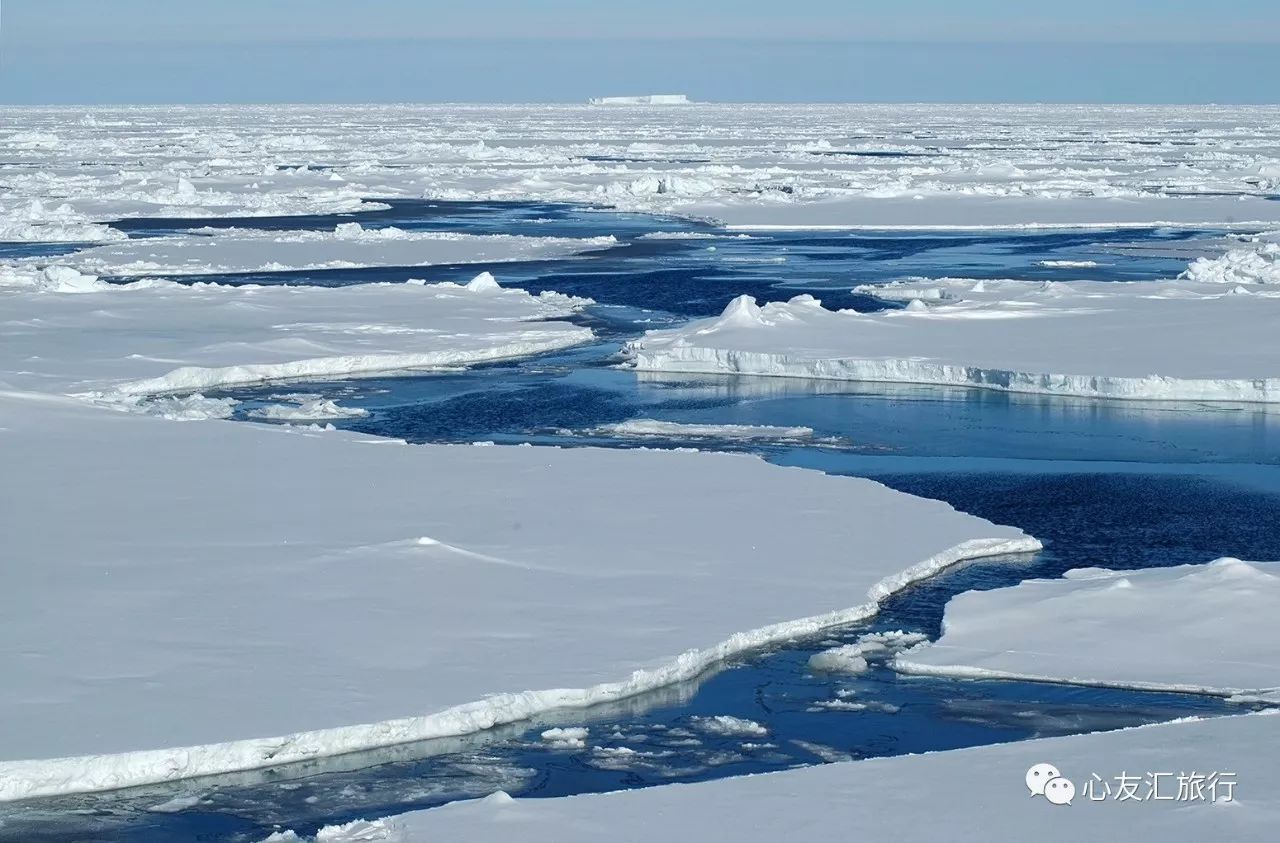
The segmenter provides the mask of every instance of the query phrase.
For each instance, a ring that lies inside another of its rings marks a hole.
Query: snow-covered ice
[[[405,445],[352,434],[217,422],[195,425],[108,411],[68,397],[7,391],[0,395],[0,461],[7,467],[0,518],[10,558],[21,560],[0,591],[0,628],[7,643],[0,694],[0,798],[104,788],[252,767],[484,728],[554,708],[608,700],[695,676],[722,656],[868,615],[886,594],[963,558],[1036,548],[1026,535],[868,481],[772,466],[749,456],[686,452]],[[75,528],[49,529],[51,507]],[[777,581],[780,559],[795,576]]]
[[[542,741],[555,749],[580,749],[585,747],[589,731],[586,727],[558,727],[543,731],[540,735]]]
[[[1280,310],[1280,294],[1262,284],[1232,288],[1201,282],[1038,282],[941,280],[858,288],[865,293],[885,289],[887,298],[912,301],[907,308],[870,313],[827,310],[810,294],[760,306],[746,295],[732,301],[720,316],[646,334],[626,347],[629,366],[644,371],[738,374],[969,386],[1010,391],[1111,398],[1280,402],[1280,347],[1272,338]]]
[[[925,635],[900,631],[862,634],[855,643],[825,650],[810,657],[808,664],[814,670],[856,674],[864,672],[869,668],[869,661],[881,661],[890,657],[897,652],[925,641]]]
[[[22,226],[38,224],[50,230],[36,239],[110,238],[106,227],[57,234],[58,226],[99,225],[125,216],[181,217],[353,213],[379,206],[378,198],[507,199],[607,202],[631,209],[686,214],[748,227],[937,227],[1216,224],[1252,225],[1280,221],[1275,160],[1280,154],[1280,108],[1264,106],[804,105],[691,103],[670,108],[614,107],[583,105],[457,105],[12,108],[0,136],[0,171],[7,191],[0,201],[0,229],[16,239],[32,239]]]
[[[1069,572],[1064,579],[1027,581],[1008,588],[963,593],[947,604],[942,638],[898,655],[894,667],[905,672],[993,678],[1024,678],[1085,684],[1200,692],[1280,699],[1280,654],[1274,620],[1280,610],[1280,563],[1258,563],[1226,558],[1207,564],[1125,571],[1080,569]]]
[[[0,289],[7,352],[0,362],[0,385],[60,392],[93,392],[105,400],[130,401],[148,395],[197,391],[278,379],[335,377],[418,368],[453,367],[556,350],[591,340],[591,329],[553,320],[577,311],[587,300],[499,287],[486,272],[470,284],[440,283],[373,284],[336,288],[201,285],[189,287],[170,282],[142,283],[136,290],[105,285],[74,295],[34,293],[24,288]]]
[[[1267,239],[1257,239],[1251,247],[1234,248],[1218,256],[1198,258],[1188,266],[1182,277],[1194,281],[1210,283],[1238,285],[1261,284],[1280,285],[1280,242],[1275,242],[1274,237]]]
[[[166,237],[134,239],[90,248],[58,259],[86,274],[121,276],[166,276],[354,268],[376,266],[415,266],[483,262],[507,262],[561,257],[617,245],[613,237],[578,238],[475,235],[449,232],[407,231],[396,228],[363,228],[359,222],[340,223],[334,231],[262,231],[251,229],[222,228]]]
[[[274,421],[303,422],[334,419],[362,417],[368,415],[368,411],[361,408],[342,407],[330,399],[310,399],[291,404],[273,404],[252,410],[248,413],[250,417]]]
[[[724,736],[764,737],[768,735],[768,728],[752,720],[726,715],[714,715],[694,717],[691,722],[696,729],[710,734]]]
[[[392,199],[569,201],[703,217],[739,228],[1146,226],[1158,221],[1259,230],[1280,221],[1275,164],[1280,109],[1264,107],[767,106],[686,104],[661,111],[642,106],[414,106],[8,109],[0,135],[0,241],[87,244],[69,255],[0,262],[0,527],[10,559],[0,589],[0,799],[116,787],[263,766],[479,729],[693,678],[727,655],[868,616],[885,596],[962,558],[1036,549],[1034,538],[864,480],[777,467],[747,456],[667,451],[419,446],[300,425],[175,424],[230,416],[235,402],[204,393],[228,385],[458,366],[549,351],[592,340],[591,330],[562,321],[585,301],[503,288],[486,273],[467,283],[380,284],[340,289],[179,286],[157,275],[528,260],[612,247],[614,240],[466,235],[364,226],[359,215]],[[1054,284],[936,279],[880,288],[907,308],[873,315],[830,312],[808,297],[761,307],[740,298],[720,318],[648,335],[629,350],[636,368],[905,380],[1117,397],[1277,400],[1273,240],[1235,239],[1167,284]],[[321,831],[318,840],[380,839],[400,824],[444,837],[595,838],[637,828],[647,836],[831,836],[907,829],[953,835],[968,811],[975,828],[1102,836],[1083,809],[1046,826],[1012,781],[1008,814],[945,787],[980,770],[1018,769],[1047,750],[1062,767],[1101,767],[1121,751],[1152,764],[1226,766],[1274,782],[1274,719],[1254,717],[916,758],[899,758],[703,785],[535,804],[500,797],[395,821],[371,819]],[[350,214],[333,229],[264,232],[244,227],[126,240],[112,222],[127,217],[259,217]],[[1144,817],[1142,833],[1167,822],[1170,839],[1218,834],[1225,814],[1243,837],[1276,817],[1273,788],[1234,804]],[[1129,582],[1196,603],[1246,588],[1264,617],[1267,566],[1226,563],[1170,581]],[[777,438],[779,430],[634,420],[613,434]],[[1265,691],[1257,665],[1192,669],[1169,679],[1224,690]],[[318,422],[354,411],[317,396],[274,399],[265,419]],[[842,659],[886,659],[902,641],[864,639]],[[919,812],[921,793],[942,794],[946,810]],[[759,723],[704,720],[758,736]],[[845,749],[812,745],[826,759],[848,758]],[[1224,578],[1192,588],[1192,574]],[[137,278],[114,287],[102,275]]]
[[[1280,716],[1255,714],[1139,727],[1118,731],[1025,741],[943,752],[838,763],[687,785],[671,785],[562,799],[512,799],[506,793],[376,821],[380,841],[468,840],[575,841],[858,839],[995,841],[999,840],[1061,841],[1136,839],[1194,843],[1206,840],[1269,840],[1280,808],[1280,756],[1272,750],[1280,733]],[[1077,797],[1070,806],[1054,806],[1042,798],[1029,798],[1024,776],[1032,765],[1049,762],[1076,785]],[[1205,786],[1202,799],[1166,799],[1177,791],[1176,776],[1198,773]],[[1092,775],[1109,780],[1112,796],[1094,801],[1084,793]],[[1138,776],[1136,795],[1121,802],[1116,796],[1116,775]],[[1147,798],[1147,773],[1160,773],[1161,801]],[[1218,773],[1217,802],[1207,784],[1210,773]]]

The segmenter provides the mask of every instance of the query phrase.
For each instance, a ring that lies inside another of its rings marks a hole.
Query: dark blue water
[[[447,202],[383,199],[390,209],[365,213],[294,218],[136,219],[112,223],[133,236],[156,236],[206,226],[227,227],[332,229],[336,224],[357,220],[367,227],[443,230],[475,234],[510,233],[535,236],[581,237],[613,235],[620,245],[579,259],[412,267],[384,267],[181,277],[184,283],[345,285],[421,278],[455,280],[489,270],[507,285],[590,297],[604,304],[690,317],[716,314],[736,295],[748,293],[763,301],[784,300],[805,291],[822,298],[826,306],[867,310],[885,306],[849,290],[857,284],[914,276],[1013,277],[1046,280],[1082,277],[1115,281],[1174,276],[1185,267],[1185,260],[1125,252],[1123,246],[1169,245],[1211,235],[1215,232],[1156,228],[1120,231],[937,232],[773,232],[688,240],[646,238],[653,233],[724,234],[704,223],[555,203]],[[1095,261],[1098,266],[1085,270],[1042,266],[1042,261]]]
[[[356,216],[217,221],[217,225],[330,228],[341,221],[482,233],[615,234],[620,247],[576,259],[490,266],[504,283],[590,296],[601,303],[580,317],[602,336],[600,343],[539,358],[445,374],[270,386],[224,393],[242,400],[241,416],[279,392],[312,391],[370,411],[367,417],[334,422],[342,427],[419,442],[493,441],[618,447],[683,446],[752,451],[778,463],[867,476],[996,521],[1021,527],[1047,543],[1039,554],[969,563],[894,596],[873,620],[743,657],[691,682],[601,708],[563,712],[463,739],[425,743],[266,771],[135,790],[5,806],[0,835],[24,839],[258,840],[278,826],[311,833],[324,824],[427,807],[500,789],[524,796],[552,796],[706,779],[831,761],[971,746],[1240,710],[1216,698],[1040,684],[899,676],[878,663],[858,677],[817,673],[807,667],[810,655],[872,631],[903,629],[936,637],[947,599],[962,591],[1000,587],[1085,566],[1128,568],[1204,562],[1221,555],[1280,559],[1280,456],[1276,415],[1259,406],[1149,404],[1017,396],[973,390],[732,377],[643,377],[614,368],[618,341],[651,327],[716,312],[743,291],[768,301],[810,291],[831,305],[867,309],[887,306],[848,292],[855,283],[917,275],[1063,279],[1083,271],[1042,266],[1045,260],[1094,260],[1088,276],[1116,281],[1173,276],[1185,263],[1124,248],[1190,241],[1212,232],[891,233],[787,234],[679,240],[643,238],[650,231],[709,232],[702,224],[553,204],[396,202],[389,210]],[[740,442],[683,437],[643,439],[600,434],[594,427],[635,418],[706,424],[801,425],[815,429],[811,442]],[[479,270],[471,266],[218,276],[223,283],[347,284],[418,277],[459,279]],[[590,729],[583,749],[550,749],[538,736],[545,727],[581,725]],[[209,225],[209,220],[137,220],[119,224],[138,237]],[[760,736],[710,733],[698,717],[742,717],[768,730]]]
[[[0,241],[0,260],[8,260],[20,258],[44,258],[55,257],[68,254],[95,245],[90,243],[39,243],[4,241]]]

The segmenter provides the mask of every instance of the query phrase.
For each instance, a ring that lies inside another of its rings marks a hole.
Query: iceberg
[[[686,94],[651,94],[647,95],[617,96],[594,97],[589,99],[590,105],[686,105],[691,103]]]

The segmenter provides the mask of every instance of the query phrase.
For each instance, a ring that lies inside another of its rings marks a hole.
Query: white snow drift
[[[1026,581],[1014,587],[961,594],[948,602],[942,638],[898,655],[894,667],[905,672],[989,678],[1017,678],[1280,699],[1280,654],[1273,620],[1280,611],[1280,563],[1252,563],[1226,557],[1210,564],[1126,571],[1082,569],[1069,572],[1066,579]]]
[[[1048,283],[946,280],[884,286],[894,300],[910,297],[914,289],[927,291],[904,309],[869,313],[827,310],[809,294],[760,306],[749,295],[733,300],[720,316],[671,329],[651,331],[626,347],[630,367],[646,371],[738,374],[969,386],[1010,391],[1113,398],[1280,402],[1280,346],[1273,341],[1274,326],[1280,318],[1280,294],[1261,285],[1223,290],[1222,285],[1185,282],[1090,282]]]

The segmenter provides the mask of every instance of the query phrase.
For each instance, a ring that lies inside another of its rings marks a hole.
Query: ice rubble
[[[1274,620],[1280,609],[1280,563],[1254,563],[1226,557],[1210,564],[1123,571],[1089,568],[1068,572],[1065,579],[1027,581],[1013,587],[958,595],[947,604],[942,638],[898,655],[894,666],[903,672],[989,678],[1029,678],[1081,684],[1184,691],[1280,699],[1280,656],[1275,647]]]
[[[855,643],[825,650],[810,657],[808,664],[812,670],[858,674],[868,670],[870,661],[883,661],[901,650],[921,643],[927,639],[923,634],[898,631],[871,633],[860,636]]]
[[[1118,731],[1034,740],[942,752],[838,763],[687,785],[670,785],[561,799],[511,799],[506,793],[370,822],[377,840],[417,841],[438,840],[498,841],[516,838],[529,843],[616,840],[686,840],[889,839],[907,841],[960,840],[1032,840],[1076,843],[1082,840],[1144,839],[1178,843],[1208,840],[1270,840],[1280,799],[1274,784],[1280,777],[1280,756],[1272,750],[1280,730],[1280,716],[1257,714],[1140,727]],[[1041,798],[1029,798],[1024,776],[1030,766],[1049,761],[1076,785],[1077,797],[1070,806],[1053,806]],[[1228,774],[1234,801],[1203,801],[1166,800],[1179,773]],[[1100,801],[1089,800],[1084,787],[1094,774],[1110,781],[1112,796]],[[1140,778],[1136,797],[1119,802],[1114,777],[1123,773]],[[1148,772],[1171,776],[1159,781],[1163,802],[1148,799],[1145,778]],[[335,835],[331,841],[360,839]]]
[[[1274,325],[1280,317],[1280,294],[1261,285],[1224,290],[1222,285],[1191,282],[1085,282],[1053,283],[944,279],[912,284],[884,285],[885,298],[913,301],[906,309],[867,313],[827,310],[809,294],[760,306],[748,295],[733,300],[720,316],[671,329],[651,331],[625,348],[629,366],[642,371],[719,373],[970,386],[1009,391],[1111,398],[1280,402],[1280,349],[1273,340]]]
[[[1181,277],[1192,281],[1230,285],[1268,284],[1273,285],[1280,284],[1280,243],[1263,241],[1253,248],[1232,249],[1217,257],[1201,257],[1192,262]]]
[[[776,467],[749,456],[689,452],[411,446],[339,432],[316,435],[296,428],[218,423],[192,425],[102,410],[78,400],[0,390],[0,460],[12,481],[0,490],[0,523],[9,553],[41,576],[8,575],[0,600],[8,655],[0,655],[0,799],[117,787],[262,766],[481,729],[556,708],[612,700],[698,675],[718,660],[752,647],[867,616],[885,595],[964,558],[1035,549],[1039,543],[1021,533],[864,480]],[[775,522],[785,512],[787,530],[752,530],[742,525]],[[800,574],[778,583],[777,560],[784,559]],[[67,512],[77,513],[74,531],[49,526]]]
[[[585,747],[589,731],[586,727],[556,727],[541,732],[540,737],[543,742],[555,749],[580,749]]]
[[[717,439],[746,441],[755,440],[796,440],[813,438],[813,428],[798,426],[682,423],[652,419],[632,419],[627,421],[597,426],[588,432],[595,435],[636,437]]]
[[[715,715],[713,716],[701,716],[692,718],[691,723],[697,729],[706,733],[721,736],[764,737],[768,735],[768,728],[752,720],[726,715]]]
[[[16,131],[0,129],[1,174],[7,186],[0,226],[25,223],[32,200],[69,212],[79,223],[106,223],[122,217],[269,216],[358,212],[384,206],[368,197],[505,200],[611,201],[632,209],[721,219],[732,225],[893,227],[1127,224],[1249,224],[1280,220],[1280,205],[1266,198],[1274,192],[1279,118],[1275,109],[1255,107],[1150,107],[690,104],[664,110],[657,121],[651,108],[582,106],[360,106],[148,108],[96,108],[77,121],[58,109],[10,109]]]
[[[298,402],[294,404],[273,404],[252,410],[248,413],[249,417],[273,421],[304,422],[368,416],[368,411],[361,408],[342,407],[333,400],[320,398]]]

